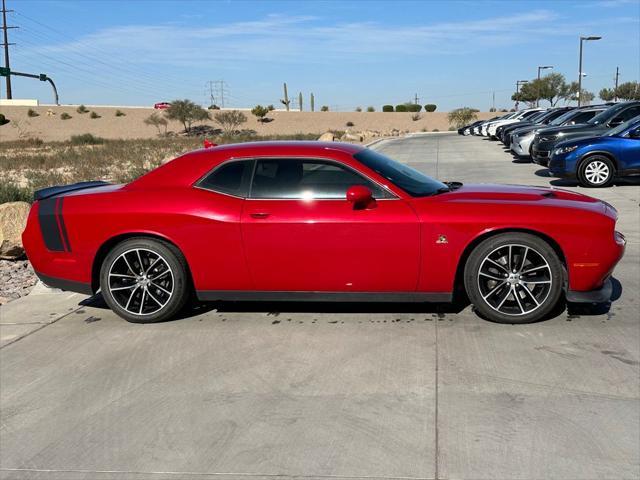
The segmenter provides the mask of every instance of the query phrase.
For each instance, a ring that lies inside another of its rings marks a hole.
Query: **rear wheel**
[[[169,243],[159,240],[141,237],[129,239],[117,245],[106,257],[101,267],[100,282],[103,297],[110,308],[117,314],[129,322],[140,323],[158,322],[170,319],[183,307],[188,297],[188,279],[186,262],[178,249]]]
[[[534,235],[514,232],[494,236],[480,243],[472,252],[465,267],[465,287],[469,298],[479,313],[486,319],[500,323],[528,323],[541,320],[554,310],[560,300],[563,286],[563,268],[558,256],[548,243]]]
[[[612,161],[607,157],[600,155],[594,155],[582,161],[579,168],[578,175],[578,180],[583,186],[593,188],[609,186],[613,181],[615,173],[615,167]]]

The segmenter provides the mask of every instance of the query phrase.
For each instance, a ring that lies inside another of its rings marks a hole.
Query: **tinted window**
[[[251,189],[251,198],[276,199],[345,199],[348,188],[354,185],[364,185],[371,189],[374,198],[382,198],[391,196],[382,189],[355,172],[330,162],[318,160],[294,159],[271,159],[267,160],[258,160]]]
[[[624,122],[635,117],[640,114],[640,106],[635,106],[627,109],[615,116],[612,120],[612,122]]]
[[[242,197],[246,197],[253,161],[232,161],[217,168],[205,178],[199,182],[198,186],[206,189],[229,194]]]
[[[530,111],[525,113],[524,113],[521,118],[527,118],[531,117],[540,113],[540,111]]]
[[[449,187],[442,183],[406,165],[400,163],[372,150],[364,149],[353,156],[356,159],[377,173],[402,189],[411,195],[417,197],[433,195],[442,191],[448,191]]]
[[[596,117],[594,116],[600,112],[598,111],[584,111],[586,112],[581,112],[572,119],[573,123],[576,124],[586,123],[594,117]]]

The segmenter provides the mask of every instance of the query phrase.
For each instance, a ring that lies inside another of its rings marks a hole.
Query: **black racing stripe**
[[[64,251],[65,249],[60,233],[56,216],[56,198],[51,198],[40,201],[39,211],[38,215],[41,232],[45,245],[49,251]]]
[[[71,252],[71,249],[69,241],[62,211],[64,197],[60,197],[58,202],[56,215],[57,214],[62,238],[65,248],[66,252]]]

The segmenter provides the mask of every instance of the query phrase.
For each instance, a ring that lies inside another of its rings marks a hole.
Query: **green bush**
[[[0,125],[4,125],[8,123],[10,123],[9,122],[8,118],[7,120],[4,114],[0,114]]]
[[[435,104],[426,104],[424,107],[425,111],[428,112],[432,112],[436,111],[437,107]]]
[[[403,104],[399,104],[401,105],[396,105],[395,110],[397,112],[408,112],[407,105]]]
[[[94,111],[93,110],[90,114],[90,118],[93,119],[97,119],[102,117]]]
[[[362,112],[362,108],[359,106],[355,108],[355,111],[358,112]]]
[[[89,112],[89,110],[82,104],[76,109],[77,113],[82,114]]]
[[[105,141],[105,139],[100,137],[95,136],[89,133],[84,134],[71,136],[70,143],[74,145],[92,145],[103,144]]]
[[[327,112],[329,111],[329,107],[325,105],[323,106],[322,106],[320,110],[323,112]]]
[[[29,188],[25,187],[21,187],[12,183],[0,183],[0,204],[8,202],[14,202],[21,201],[25,202],[32,203],[33,199],[33,191]]]
[[[349,127],[353,127],[354,125],[355,124],[351,121],[347,121],[349,122],[346,122],[346,126]]]
[[[30,108],[27,113],[28,117],[34,118],[32,117],[37,117],[39,116],[38,112]]]
[[[118,117],[126,116],[126,114],[120,110],[118,109],[117,111],[116,109],[115,116]]]
[[[257,117],[257,120],[261,123],[265,121],[265,118],[267,114],[268,114],[270,110],[268,108],[261,105],[256,105],[251,111],[252,114]]]
[[[416,113],[421,111],[422,107],[422,106],[417,104],[413,104],[409,103],[410,104],[405,104],[408,112]]]
[[[421,119],[421,115],[418,113],[413,113],[411,117],[412,121],[417,121]]]
[[[67,120],[72,118],[72,116],[66,112],[64,112],[60,115],[60,119],[63,120]]]
[[[439,132],[440,130],[436,128],[435,128],[431,131],[434,132]]]
[[[367,112],[375,112],[375,108],[372,106],[368,106],[367,108]]]
[[[382,107],[382,111],[385,112],[392,112],[394,111],[394,107],[391,105],[383,105]]]

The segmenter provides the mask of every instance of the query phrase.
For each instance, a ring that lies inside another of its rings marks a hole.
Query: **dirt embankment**
[[[157,136],[157,130],[152,126],[145,125],[143,120],[155,111],[163,113],[151,108],[118,108],[125,116],[116,116],[117,108],[107,107],[87,107],[89,111],[95,112],[100,118],[91,118],[90,113],[79,114],[76,110],[77,106],[47,107],[49,106],[31,107],[1,106],[0,110],[11,122],[0,128],[0,140],[15,140],[21,138],[36,137],[46,141],[60,141],[67,140],[73,135],[88,133],[104,138],[113,139],[153,138]],[[420,118],[414,121],[411,113],[355,112],[270,112],[267,117],[271,120],[261,124],[249,111],[245,111],[248,120],[241,128],[255,130],[258,135],[279,134],[310,133],[320,134],[329,130],[376,131],[383,135],[388,135],[393,130],[414,132],[439,130],[446,131],[449,127],[447,112],[420,113]],[[168,131],[178,132],[183,129],[179,122],[169,121]],[[478,119],[491,118],[495,113],[479,112]],[[30,107],[40,115],[30,118],[27,113]],[[72,117],[65,120],[60,119],[64,112]],[[214,120],[206,123],[217,129]],[[352,122],[354,126],[347,126],[347,122]]]

